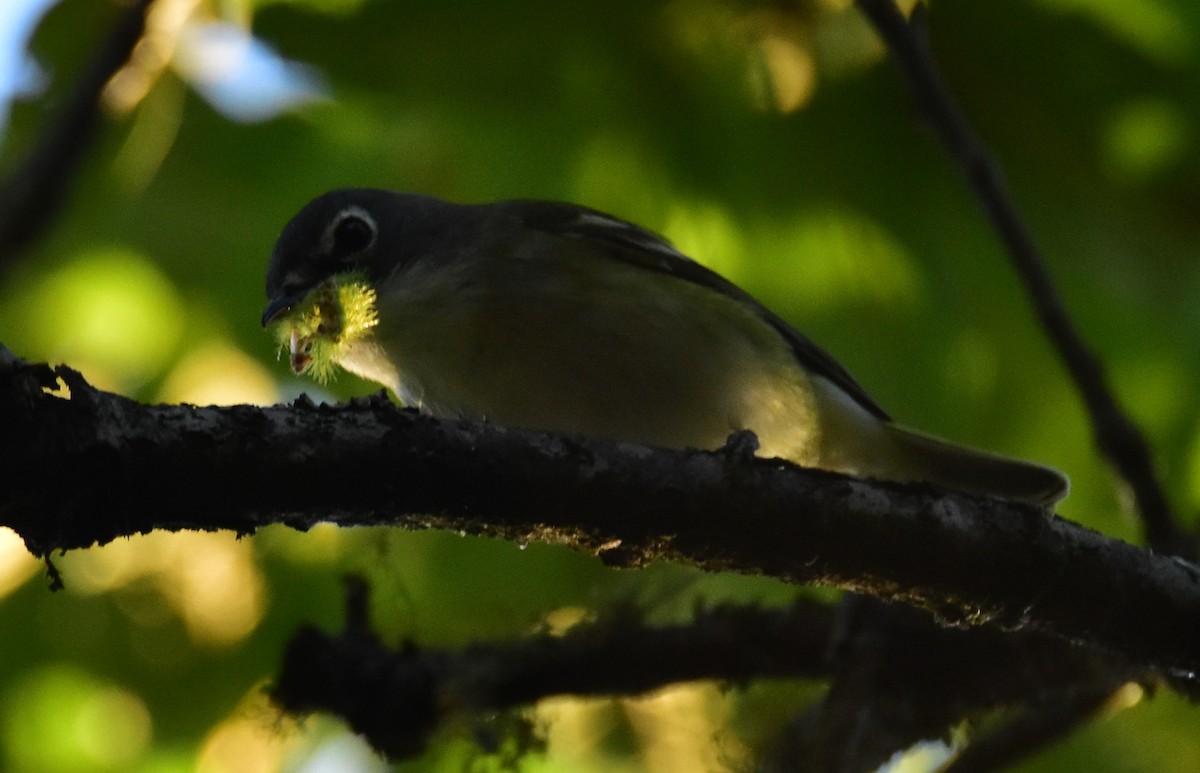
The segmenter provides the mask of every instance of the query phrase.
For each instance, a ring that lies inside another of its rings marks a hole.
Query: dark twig
[[[635,610],[625,610],[598,622],[579,625],[562,635],[538,635],[507,643],[474,645],[460,650],[421,649],[409,645],[396,652],[384,646],[361,620],[348,619],[345,629],[335,637],[308,626],[298,631],[289,644],[271,695],[281,707],[296,714],[322,710],[342,717],[380,751],[396,759],[420,752],[431,734],[453,716],[475,717],[530,704],[541,698],[566,695],[589,696],[637,695],[673,683],[702,679],[743,680],[762,677],[819,678],[825,675],[824,659],[833,610],[813,601],[802,601],[787,609],[724,607],[698,611],[692,623],[654,627],[641,622]]]
[[[716,680],[737,684],[755,678],[825,679],[837,667],[835,610],[810,599],[779,609],[727,606],[698,610],[690,623],[666,626],[645,624],[637,610],[628,607],[603,613],[598,621],[581,624],[562,635],[536,635],[498,644],[478,644],[453,651],[407,645],[396,651],[383,646],[368,625],[364,584],[354,581],[348,588],[347,621],[341,634],[330,635],[308,626],[297,633],[290,642],[272,693],[279,706],[293,713],[328,712],[342,717],[377,749],[395,758],[420,753],[431,733],[456,716],[472,719],[562,695],[607,696],[637,695],[681,681]],[[857,697],[853,704],[899,708],[906,718],[903,726],[873,745],[854,744],[853,765],[833,765],[811,750],[783,749],[771,769],[822,771],[873,769],[897,749],[939,734],[963,716],[1023,701],[1028,695],[1067,690],[1101,670],[1122,669],[1116,662],[1042,636],[979,628],[964,630],[942,628],[917,611],[894,607],[905,621],[884,644],[885,669],[872,677],[871,695]],[[914,713],[913,695],[921,697]]]
[[[1032,301],[1038,317],[1066,365],[1088,409],[1098,447],[1132,490],[1148,541],[1157,551],[1194,559],[1196,552],[1195,538],[1179,529],[1154,468],[1150,450],[1142,433],[1122,409],[1107,382],[1103,366],[1083,340],[1065,310],[1034,239],[1018,212],[999,168],[948,91],[933,58],[922,5],[917,5],[910,23],[892,0],[858,0],[858,5],[890,47],[893,58],[907,78],[917,102],[966,176],[972,189],[1005,246]]]
[[[949,92],[934,60],[923,6],[917,5],[910,23],[891,0],[858,0],[858,5],[886,41],[894,59],[910,84],[915,100],[965,174],[975,195],[1005,246],[1033,304],[1037,316],[1066,365],[1089,411],[1098,448],[1132,489],[1148,543],[1159,551],[1193,559],[1196,554],[1196,539],[1178,527],[1154,468],[1146,439],[1118,403],[1107,382],[1102,364],[1082,339],[1065,310],[1034,239],[1019,214],[999,168]],[[955,771],[994,770],[1048,746],[1090,719],[1115,686],[1115,674],[1087,686],[1080,686],[1058,702],[1032,709],[1027,715],[968,748],[952,766]]]
[[[63,104],[40,135],[40,141],[0,184],[0,272],[12,263],[23,248],[30,244],[49,223],[64,203],[72,180],[99,126],[101,93],[112,76],[129,60],[134,48],[144,32],[146,15],[153,0],[137,0],[122,12]]]

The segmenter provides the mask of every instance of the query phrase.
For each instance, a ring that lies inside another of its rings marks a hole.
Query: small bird
[[[327,378],[337,366],[391,389],[403,403],[440,417],[464,417],[541,430],[583,434],[670,448],[718,449],[734,431],[751,430],[758,436],[760,457],[780,457],[800,465],[895,481],[928,481],[951,489],[1051,506],[1067,494],[1068,479],[1050,468],[949,443],[895,424],[836,360],[738,287],[679,252],[663,237],[601,212],[565,203],[520,200],[464,206],[426,196],[375,189],[345,189],[329,192],[308,203],[284,228],[268,264],[263,325],[277,324],[293,370]]]

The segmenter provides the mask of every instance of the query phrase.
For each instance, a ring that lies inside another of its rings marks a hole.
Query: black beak
[[[284,314],[291,310],[297,300],[294,296],[282,295],[271,300],[263,313],[261,321],[262,326],[266,327],[274,322]]]

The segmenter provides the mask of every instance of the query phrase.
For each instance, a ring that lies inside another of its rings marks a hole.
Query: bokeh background
[[[51,230],[0,276],[0,341],[26,359],[70,363],[96,385],[146,402],[273,403],[304,393],[331,400],[375,389],[346,375],[324,389],[293,377],[259,324],[265,262],[281,226],[310,198],[331,187],[369,185],[414,190],[466,202],[530,196],[578,201],[661,231],[691,255],[737,281],[836,355],[898,420],[950,438],[1043,461],[1067,471],[1074,486],[1060,513],[1110,535],[1137,542],[1140,530],[1093,447],[1079,400],[1037,326],[1002,252],[956,170],[916,115],[880,44],[847,0],[644,0],[415,3],[385,0],[158,0],[139,54],[106,91],[106,123]],[[672,565],[618,573],[566,550],[429,533],[325,527],[301,534],[275,527],[241,540],[230,534],[153,534],[55,558],[67,589],[51,594],[41,568],[12,533],[0,530],[0,769],[7,771],[377,771],[385,766],[331,720],[285,721],[261,695],[287,638],[301,622],[339,625],[342,574],[354,570],[372,579],[376,622],[391,640],[446,647],[564,627],[618,605],[637,603],[652,620],[685,620],[697,604],[736,600],[775,605],[811,591],[752,577],[708,576]],[[932,37],[949,83],[1002,164],[1074,316],[1105,362],[1120,396],[1148,433],[1175,504],[1190,519],[1200,499],[1200,348],[1200,7],[1191,0],[938,0],[931,12]],[[447,730],[409,770],[717,771],[744,767],[821,686],[770,682],[737,686],[685,685],[634,701],[550,700],[526,713],[542,740],[522,748],[502,728],[466,722]],[[121,7],[102,0],[5,0],[0,12],[0,94],[4,99],[0,171],[10,170],[37,138]],[[1165,693],[1128,701],[1066,742],[1021,765],[1021,771],[1195,771],[1200,754],[1196,709]]]

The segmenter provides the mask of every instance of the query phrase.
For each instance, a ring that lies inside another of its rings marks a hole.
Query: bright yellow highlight
[[[23,342],[8,341],[28,358],[69,363],[97,387],[120,392],[130,391],[162,369],[180,341],[183,328],[183,302],[172,284],[148,260],[127,249],[112,248],[87,252],[31,288],[16,306],[11,330],[26,331]]]
[[[209,533],[177,533],[155,532],[69,556],[70,589],[93,594],[116,591],[140,580],[149,580],[163,600],[181,619],[194,643],[200,646],[221,647],[236,643],[253,631],[264,615],[266,586],[254,560],[252,545],[229,532]]]
[[[729,746],[730,738],[722,738],[720,730],[729,720],[727,703],[721,699],[719,689],[712,683],[675,685],[648,696],[623,701],[631,725],[641,741],[641,752],[646,770],[667,772],[680,770],[711,771],[740,768],[735,762],[749,763],[745,750]]]
[[[764,81],[754,83],[759,103],[764,108],[772,108],[781,113],[794,112],[807,104],[816,88],[817,67],[810,50],[805,46],[802,33],[782,15],[764,14],[765,18],[757,34],[757,50],[764,73]]]
[[[666,688],[647,696],[616,701],[605,699],[554,698],[541,701],[535,710],[538,720],[544,724],[547,743],[546,755],[551,767],[582,771],[611,771],[649,773],[671,773],[682,770],[716,773],[743,769],[749,762],[749,751],[720,730],[729,718],[729,702],[712,683],[687,683]],[[610,740],[609,733],[618,732],[625,725],[637,736],[638,756],[624,760],[596,755]]]
[[[1103,707],[1104,712],[1110,715],[1124,711],[1133,707],[1140,703],[1145,696],[1145,689],[1135,682],[1127,682],[1119,688],[1108,698]]]
[[[302,725],[281,712],[267,697],[268,683],[260,682],[250,688],[230,714],[211,729],[196,751],[195,760],[184,769],[192,773],[276,773],[286,771],[351,771],[358,773],[383,773],[392,769],[358,736],[354,735],[335,717],[316,715],[305,718]],[[492,770],[492,768],[435,766],[434,770]],[[454,744],[457,739],[446,739],[443,745]],[[445,759],[440,747],[434,756]],[[521,771],[529,770],[522,764]]]
[[[581,606],[571,606],[558,608],[547,613],[540,629],[553,636],[563,636],[576,626],[592,618],[593,611]]]
[[[197,405],[233,405],[238,404],[273,405],[278,399],[275,381],[259,363],[240,350],[223,341],[214,341],[194,348],[178,363],[167,377],[159,396],[160,401],[171,403],[187,403]]]
[[[138,105],[157,81],[174,55],[185,27],[191,23],[201,4],[200,0],[162,0],[151,5],[147,15],[145,32],[134,50],[129,62],[112,77],[105,88],[102,97],[105,107],[117,114],[126,114]]]
[[[39,570],[41,563],[28,552],[21,537],[7,527],[0,527],[0,599],[14,591]]]
[[[738,225],[724,208],[715,204],[678,201],[672,205],[662,233],[684,254],[725,276],[737,276],[741,274],[747,261],[747,249],[744,237]]]
[[[51,666],[27,675],[5,692],[0,703],[3,707],[3,744],[15,768],[23,770],[129,770],[145,754],[152,740],[152,721],[145,703],[135,694],[72,666]]]
[[[361,272],[347,272],[331,277],[312,290],[299,305],[288,312],[276,329],[280,346],[290,349],[293,371],[307,373],[323,384],[335,374],[335,366],[353,344],[364,339],[378,323],[375,291]]]
[[[910,748],[895,753],[889,760],[876,770],[876,773],[926,773],[939,770],[954,756],[957,750],[955,745],[951,745],[939,740],[921,741]]]
[[[738,86],[749,102],[760,110],[788,113],[803,109],[811,100],[821,80],[858,71],[880,60],[886,54],[880,39],[850,0],[820,0],[802,13],[760,5],[743,6],[722,0],[673,0],[665,9],[665,25],[678,51],[693,64],[693,69],[721,85],[727,85],[729,72],[740,75]],[[900,5],[909,13],[917,0],[903,0]]]
[[[273,773],[281,769],[290,746],[289,737],[294,737],[294,723],[288,721],[271,705],[262,685],[256,685],[246,696],[232,716],[215,727],[204,742],[199,753],[195,769],[199,773]]]

